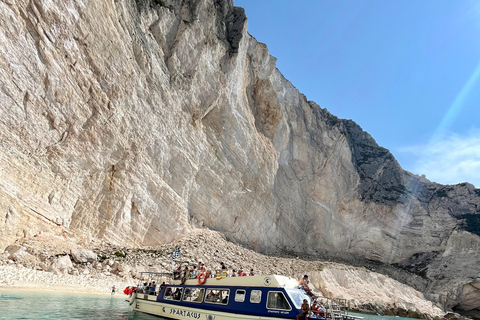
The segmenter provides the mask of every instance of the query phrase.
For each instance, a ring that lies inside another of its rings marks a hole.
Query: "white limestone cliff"
[[[291,252],[315,255],[336,254],[345,260],[362,258],[400,266],[422,275],[431,282],[422,289],[446,308],[479,309],[480,240],[479,221],[480,191],[467,183],[454,186],[442,186],[402,170],[392,155],[352,121],[340,120],[305,97],[275,68],[275,60],[264,46],[247,33],[247,22],[243,9],[234,7],[232,1],[194,0],[185,1],[167,0],[112,0],[100,1],[2,0],[0,4],[0,231],[0,248],[5,248],[17,239],[31,236],[43,230],[54,230],[88,246],[92,239],[100,239],[124,246],[151,245],[170,242],[201,226],[220,231],[230,240],[264,253]]]

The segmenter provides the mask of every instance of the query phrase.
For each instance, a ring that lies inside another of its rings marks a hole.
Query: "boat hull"
[[[267,316],[259,316],[238,314],[234,313],[201,309],[169,304],[150,300],[135,299],[135,300],[132,304],[133,310],[170,319],[189,320],[195,319],[208,320],[255,320],[259,319],[278,320],[285,320],[285,318],[280,318],[273,315],[271,317]]]

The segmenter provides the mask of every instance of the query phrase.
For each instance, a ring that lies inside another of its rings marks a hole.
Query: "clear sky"
[[[389,149],[404,169],[417,174],[425,174],[429,180],[444,184],[469,182],[480,188],[480,0],[307,0],[234,0],[234,5],[246,8],[249,33],[269,48],[271,54],[277,58],[277,67],[288,80],[310,99],[340,118],[353,120],[373,136],[379,145]]]

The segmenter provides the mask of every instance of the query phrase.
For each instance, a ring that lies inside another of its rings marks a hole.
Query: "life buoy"
[[[199,276],[198,280],[198,284],[204,284],[206,282],[207,278],[205,273],[203,271]]]

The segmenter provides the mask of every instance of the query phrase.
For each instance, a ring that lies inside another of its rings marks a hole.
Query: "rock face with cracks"
[[[291,253],[317,255],[334,254],[345,260],[367,259],[404,268],[427,279],[424,292],[444,307],[471,310],[480,309],[480,236],[480,191],[467,183],[451,186],[443,186],[403,170],[389,151],[377,145],[373,138],[352,121],[339,119],[304,96],[275,68],[276,61],[265,46],[248,34],[245,12],[227,0],[158,0],[94,1],[7,0],[0,2],[0,213],[1,247],[6,248],[17,240],[48,230],[67,236],[88,247],[94,238],[129,247],[167,243],[184,236],[201,226],[222,232],[230,240],[266,254]]]

